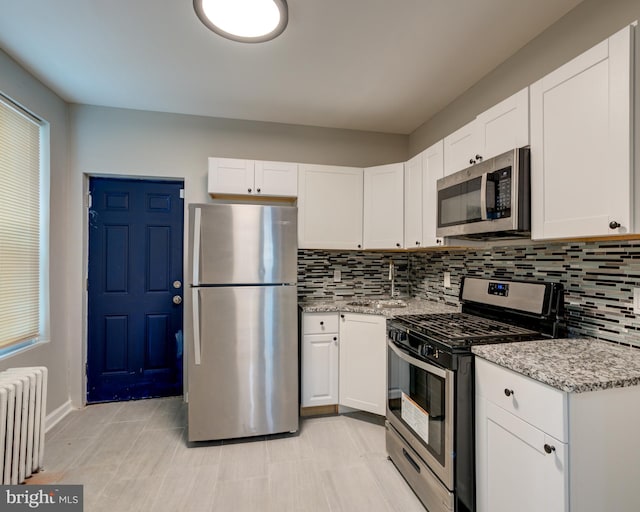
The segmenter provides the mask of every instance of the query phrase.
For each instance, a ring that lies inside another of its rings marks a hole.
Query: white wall
[[[85,290],[87,233],[86,222],[87,212],[83,202],[89,175],[104,175],[177,178],[185,181],[185,204],[207,201],[207,157],[216,156],[360,166],[366,166],[406,160],[408,145],[408,136],[318,128],[119,109],[72,104],[70,108],[70,179],[69,183],[70,221],[65,239],[70,248],[68,281],[71,289],[68,310],[71,345],[70,359],[71,395],[74,404],[81,405],[85,397],[82,367],[86,358],[86,294]],[[190,311],[190,295],[185,293],[184,314],[187,319]],[[185,320],[185,340],[189,334],[189,322]]]
[[[38,345],[30,349],[0,361],[0,370],[12,367],[41,365],[49,367],[49,386],[47,412],[54,411],[69,401],[69,366],[68,355],[72,345],[70,341],[70,325],[67,305],[69,292],[66,276],[70,271],[67,240],[68,205],[70,197],[68,193],[68,105],[40,82],[35,79],[5,53],[0,49],[0,91],[50,124],[50,236],[49,251],[51,272],[49,285],[51,292],[50,310],[51,318],[49,343]]]

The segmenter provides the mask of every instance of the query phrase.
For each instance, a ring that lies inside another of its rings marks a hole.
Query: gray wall
[[[529,85],[632,22],[640,19],[640,0],[585,0],[574,9],[474,85],[454,101],[426,122],[410,135],[409,154],[413,156],[473,119],[478,114],[521,89]]]
[[[75,405],[83,404],[85,384],[82,370],[86,355],[86,293],[84,289],[87,255],[86,221],[87,215],[83,200],[90,175],[100,175],[177,178],[185,181],[185,204],[208,201],[207,186],[207,156],[217,156],[357,166],[367,166],[406,160],[408,146],[408,136],[235,120],[77,105],[70,106],[70,148],[69,175],[70,221],[65,238],[70,248],[68,282],[71,289],[67,314],[70,320],[71,360],[71,396]],[[190,318],[190,298],[187,293],[184,304],[184,318]],[[185,322],[185,338],[189,337],[189,322]]]
[[[39,345],[0,361],[0,370],[12,367],[41,365],[49,367],[49,382],[47,408],[50,412],[64,405],[69,400],[68,356],[71,345],[69,334],[70,327],[66,305],[69,292],[66,276],[70,271],[67,253],[66,227],[68,218],[68,205],[70,198],[67,192],[68,144],[68,105],[41,83],[35,79],[0,49],[0,91],[48,122],[50,126],[50,233],[49,252],[51,272],[49,285],[51,290],[50,313],[50,342]]]

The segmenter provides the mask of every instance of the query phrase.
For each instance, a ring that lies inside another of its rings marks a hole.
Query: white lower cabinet
[[[301,344],[301,407],[310,407],[333,405],[340,405],[381,415],[386,413],[386,317],[374,315],[345,313],[303,313],[302,318],[303,328]]]
[[[339,350],[338,313],[305,313],[303,317],[303,328],[301,352],[302,362],[301,403],[302,407],[312,407],[338,404],[339,374]]]
[[[567,510],[567,474],[566,469],[567,445],[549,436],[539,429],[522,420],[491,402],[485,402],[478,407],[479,414],[484,414],[484,423],[486,447],[485,460],[486,464],[478,474],[479,478],[485,479],[485,490],[482,497],[486,507],[479,507],[477,510],[535,512],[559,512]],[[554,447],[551,454],[546,453],[545,446]]]
[[[640,423],[640,386],[576,393],[566,393],[525,376],[476,357],[476,477],[477,512],[600,512],[605,511],[636,512],[640,503],[640,465],[637,461],[640,451],[637,428]]]
[[[384,415],[386,411],[386,318],[381,316],[349,313],[345,313],[341,315],[340,330],[340,379],[339,404],[380,415]]]

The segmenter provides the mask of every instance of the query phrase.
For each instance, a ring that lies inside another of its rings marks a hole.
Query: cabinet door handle
[[[421,244],[419,243],[421,242],[417,241],[415,242],[416,246],[419,246]]]
[[[611,221],[609,224],[609,228],[612,229],[616,229],[622,226],[621,225],[621,224],[616,221]]]
[[[476,162],[472,159],[470,159],[469,162],[470,164],[474,164]]]
[[[544,447],[544,451],[548,454],[552,454],[550,453],[555,452],[556,448],[553,445],[545,444]]]
[[[396,243],[396,247],[401,247],[401,244],[400,243]]]
[[[260,187],[259,189],[258,187],[257,192],[260,193],[261,191]]]
[[[337,345],[337,340],[338,338],[337,337],[333,337],[333,341],[336,342]]]
[[[320,326],[323,326],[324,324],[324,322],[322,321],[320,321]]]
[[[345,318],[344,314],[341,314],[340,316],[343,320]]]
[[[357,247],[359,250],[361,248],[361,244],[358,244]]]
[[[248,188],[248,193],[251,193],[252,189],[250,188]]]
[[[476,153],[475,159],[476,161],[480,162],[484,159],[483,158],[481,155],[477,154]]]
[[[514,391],[507,388],[504,389],[504,394],[508,397],[515,395]]]

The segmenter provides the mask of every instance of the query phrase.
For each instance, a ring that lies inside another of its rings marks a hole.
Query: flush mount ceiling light
[[[194,8],[199,18],[209,29],[226,38],[236,41],[253,43],[271,40],[283,32],[288,22],[288,12],[286,0],[193,0]]]

